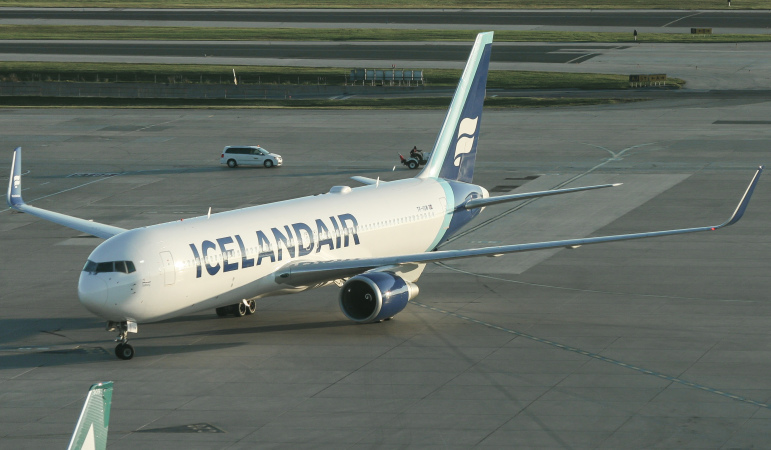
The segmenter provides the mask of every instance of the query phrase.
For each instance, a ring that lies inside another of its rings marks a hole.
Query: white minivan
[[[277,154],[271,153],[259,146],[225,146],[221,156],[221,164],[227,164],[227,167],[234,168],[240,165],[261,165],[267,168],[282,166],[282,157]]]

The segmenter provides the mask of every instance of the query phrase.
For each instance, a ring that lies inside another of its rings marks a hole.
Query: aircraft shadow
[[[211,330],[196,331],[189,333],[174,335],[162,336],[165,338],[174,338],[190,336],[231,336],[247,334],[259,334],[280,332],[293,331],[298,331],[322,329],[337,328],[357,325],[355,323],[345,320],[339,321],[312,322],[310,323],[294,323],[275,325],[266,325],[249,327],[229,328],[222,328]],[[132,340],[133,342],[142,338],[136,338]]]
[[[114,354],[112,347],[90,346],[83,345],[76,348],[64,348],[46,351],[25,352],[15,353],[4,352],[0,353],[0,370],[19,369],[43,367],[73,366],[82,364],[105,363],[118,360]],[[144,357],[149,357],[220,350],[245,345],[241,342],[212,344],[172,345],[138,347],[135,359],[139,360]]]
[[[62,337],[60,344],[71,344],[74,342],[64,334],[69,330],[104,328],[104,321],[95,317],[69,318],[52,318],[24,318],[0,319],[0,350],[11,346],[18,347],[25,346],[24,340],[29,337],[43,333]]]

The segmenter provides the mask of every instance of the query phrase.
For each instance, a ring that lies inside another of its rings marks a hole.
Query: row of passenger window
[[[136,271],[134,263],[131,261],[122,261],[102,262],[98,263],[90,260],[88,260],[83,269],[83,271],[93,274],[98,273],[119,272],[128,274]]]

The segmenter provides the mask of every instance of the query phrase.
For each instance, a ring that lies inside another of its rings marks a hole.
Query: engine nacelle
[[[416,285],[388,272],[370,272],[350,278],[341,288],[339,300],[340,308],[349,319],[359,323],[367,323],[376,322],[390,318],[403,310],[409,301],[418,295],[419,289]]]

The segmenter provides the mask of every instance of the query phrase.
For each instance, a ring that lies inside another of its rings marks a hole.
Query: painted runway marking
[[[521,281],[472,272],[454,267],[442,262],[435,262],[433,263],[444,268],[450,270],[473,276],[529,286],[561,290],[583,292],[593,293],[607,295],[617,295],[634,296],[652,298],[682,300],[691,300],[745,303],[754,303],[754,300],[728,299],[707,299],[699,297],[674,296],[670,295],[654,294],[646,294],[634,292],[624,292],[604,291],[593,289],[586,289],[551,285]]]
[[[62,193],[71,191],[91,184],[99,182],[110,178],[101,178],[70,188],[66,189],[28,201],[25,201],[25,203],[32,203],[36,201],[57,195]],[[11,208],[7,208],[0,211],[0,213],[5,212],[11,210]]]
[[[600,55],[600,53],[592,53],[584,55],[583,55],[570,60],[564,63],[569,64],[578,64],[589,59],[594,57],[598,55]]]
[[[563,350],[582,355],[601,361],[636,371],[644,374],[654,376],[675,383],[759,407],[767,409],[771,409],[771,405],[703,385],[676,377],[637,366],[574,347],[514,330],[499,326],[463,315],[438,308],[433,306],[429,306],[419,302],[411,301],[412,304],[426,309],[497,330]]]
[[[590,174],[608,164],[612,162],[620,160],[626,152],[642,147],[655,144],[655,142],[640,144],[626,148],[616,153],[604,147],[592,144],[585,144],[587,145],[598,148],[610,153],[611,157],[604,160],[593,167],[553,187],[552,189],[560,189],[577,180]],[[454,241],[494,222],[539,200],[539,197],[524,201],[513,207],[495,216],[467,229],[464,231],[456,234],[437,247],[441,248]]]
[[[663,29],[663,27],[667,27],[675,23],[685,19],[691,17],[698,15],[703,14],[703,11],[701,11],[688,15],[687,15],[675,20],[661,26]]]

